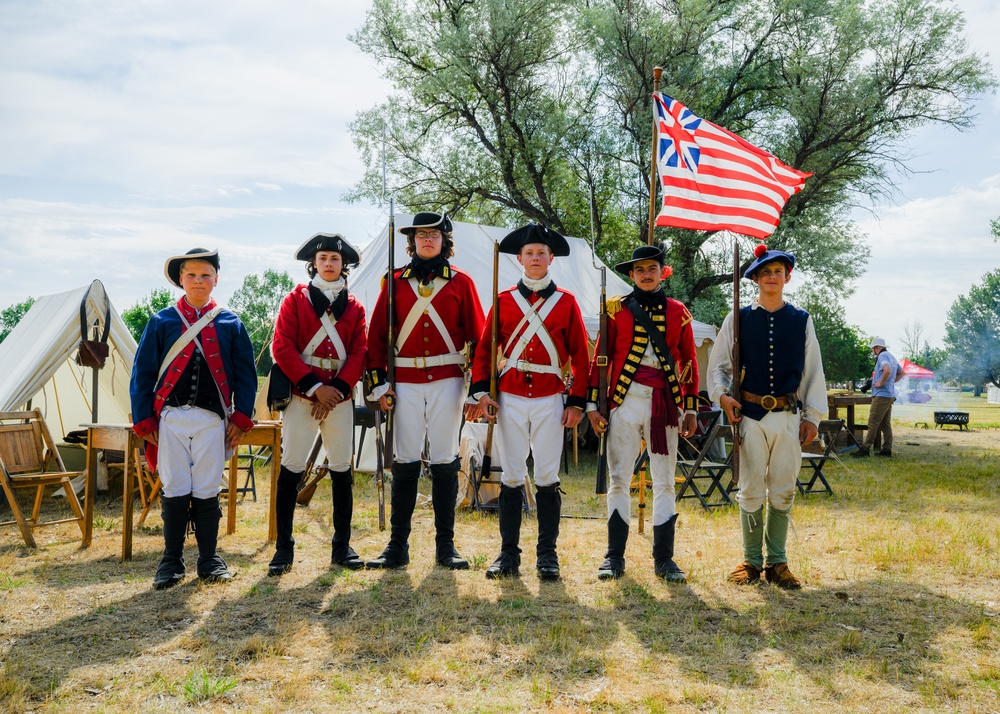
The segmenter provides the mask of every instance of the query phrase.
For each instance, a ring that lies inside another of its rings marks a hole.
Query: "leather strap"
[[[750,393],[746,391],[740,391],[741,400],[743,401],[758,405],[767,411],[788,410],[790,403],[788,396],[780,396],[766,395],[762,396]]]

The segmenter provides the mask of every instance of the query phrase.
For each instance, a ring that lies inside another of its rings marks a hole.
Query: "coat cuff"
[[[296,383],[296,388],[303,394],[307,393],[316,386],[322,384],[322,382],[314,373],[310,372]]]
[[[338,390],[343,396],[345,400],[350,399],[352,390],[346,381],[339,378],[334,378],[331,382],[331,386]]]
[[[566,406],[580,409],[585,411],[587,404],[587,400],[585,397],[575,396],[569,396],[566,400]]]
[[[471,384],[469,390],[469,395],[473,396],[479,393],[488,392],[490,383],[489,380],[481,380]]]
[[[251,418],[239,411],[234,411],[230,417],[230,421],[243,431],[248,432],[254,427],[254,423]]]
[[[374,390],[387,382],[386,370],[379,368],[373,368],[366,371],[365,377],[366,383],[370,392],[374,391]]]
[[[144,437],[149,434],[158,431],[158,416],[152,416],[133,425],[133,430],[136,435],[140,437]]]

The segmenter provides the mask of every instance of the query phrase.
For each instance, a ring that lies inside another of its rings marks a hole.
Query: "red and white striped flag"
[[[657,165],[662,187],[662,207],[655,225],[700,230],[727,230],[762,239],[772,234],[779,221],[781,211],[790,196],[800,191],[810,173],[801,172],[784,164],[773,155],[753,145],[731,132],[697,116],[679,102],[659,92],[653,94],[658,133]]]

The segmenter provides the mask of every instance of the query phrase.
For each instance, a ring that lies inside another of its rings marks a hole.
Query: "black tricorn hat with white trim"
[[[295,259],[307,262],[312,261],[317,253],[323,251],[340,253],[344,265],[356,265],[360,263],[360,255],[357,249],[349,243],[345,237],[338,233],[332,234],[320,232],[314,235],[302,244],[295,253]]]
[[[552,229],[536,223],[530,223],[507,234],[501,241],[499,245],[500,252],[517,255],[526,244],[542,244],[547,245],[555,256],[569,256],[570,248],[566,238]]]
[[[178,287],[182,287],[179,282],[181,266],[185,261],[192,260],[200,260],[211,264],[217,272],[220,270],[220,262],[217,250],[210,251],[203,248],[195,248],[182,255],[174,256],[165,261],[164,273],[170,283]]]
[[[440,214],[432,212],[420,212],[414,216],[412,225],[403,227],[398,229],[401,234],[411,235],[419,228],[436,228],[445,233],[452,233],[452,224],[447,214]]]

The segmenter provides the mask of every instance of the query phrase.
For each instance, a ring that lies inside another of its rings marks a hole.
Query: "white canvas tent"
[[[92,369],[77,365],[74,360],[81,339],[80,308],[82,300],[87,296],[87,320],[92,330],[96,321],[102,333],[109,304],[109,299],[101,282],[96,280],[92,284],[66,292],[39,298],[16,327],[0,345],[0,412],[24,408],[30,400],[32,408],[39,408],[56,440],[61,440],[68,432],[80,429],[80,424],[91,422],[93,398]],[[130,423],[129,382],[137,344],[112,304],[110,308],[109,356],[103,369],[98,371],[98,418],[101,423]]]
[[[595,340],[599,329],[600,273],[593,265],[593,254],[587,240],[569,237],[570,256],[556,258],[551,269],[556,284],[573,292],[579,303],[590,339]],[[484,311],[488,311],[492,301],[493,243],[502,239],[511,229],[453,221],[453,234],[455,242],[454,265],[471,275],[476,285]],[[349,289],[362,303],[369,313],[373,310],[387,266],[389,232],[387,224],[375,238],[361,250],[362,262],[348,277]],[[703,390],[709,354],[717,332],[715,327],[694,321],[694,333]],[[501,253],[499,264],[499,285],[502,290],[516,283],[521,277],[520,265],[514,256]],[[627,295],[633,288],[609,265],[607,271],[607,296]],[[365,437],[360,468],[368,472],[374,468],[373,435]],[[406,238],[397,232],[395,246],[395,266],[401,267],[410,261],[406,253]],[[412,224],[413,215],[396,213],[396,228]],[[604,264],[597,258],[598,265]]]

